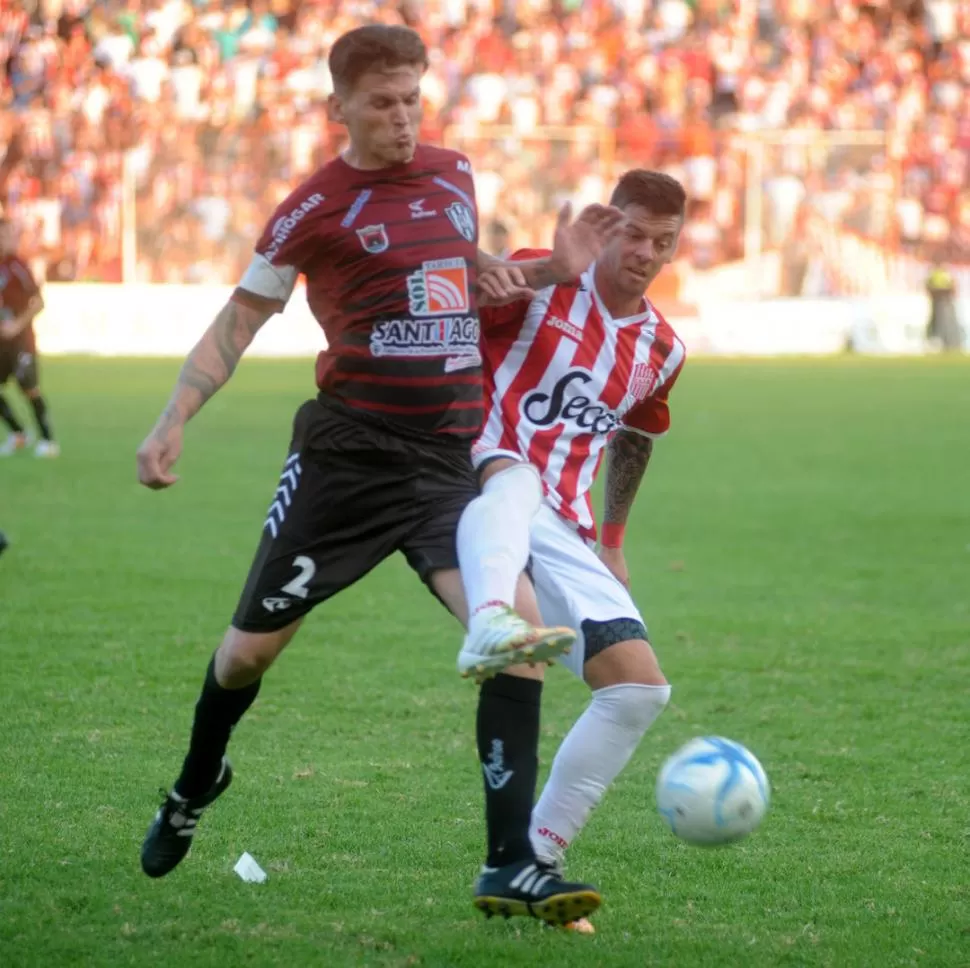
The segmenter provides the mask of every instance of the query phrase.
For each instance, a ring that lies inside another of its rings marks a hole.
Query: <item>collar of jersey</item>
[[[605,306],[596,287],[595,280],[596,263],[594,262],[586,271],[583,276],[583,281],[591,293],[598,309],[604,320],[623,326],[641,323],[647,321],[652,321],[651,317],[653,316],[652,307],[646,296],[642,297],[646,309],[642,312],[628,317],[614,318]]]

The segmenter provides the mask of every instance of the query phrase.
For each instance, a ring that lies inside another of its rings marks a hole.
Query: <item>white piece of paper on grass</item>
[[[235,865],[234,870],[240,878],[249,883],[264,883],[267,879],[267,874],[256,861],[249,852],[244,852]]]

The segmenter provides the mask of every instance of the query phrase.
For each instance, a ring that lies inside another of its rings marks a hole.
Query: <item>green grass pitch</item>
[[[834,966],[970,966],[970,363],[963,361],[690,362],[673,398],[674,431],[658,448],[627,541],[634,586],[674,693],[669,707],[570,854],[570,872],[599,884],[605,898],[595,938],[566,935],[527,921],[485,922],[470,906],[470,885],[483,855],[482,799],[473,743],[475,689],[453,670],[460,631],[397,559],[316,614],[273,672],[232,742],[237,782],[202,821],[192,856],[172,875],[154,883],[139,872],[138,849],[162,787],[176,774],[206,662],[236,601],[285,452],[292,412],[311,389],[310,361],[249,362],[189,430],[177,488],[153,494],[136,485],[134,451],[167,397],[177,362],[45,360],[43,375],[65,454],[55,463],[20,455],[0,464],[0,524],[13,543],[0,562],[0,966],[57,965],[531,966]],[[747,743],[763,761],[773,784],[773,808],[757,834],[733,848],[703,851],[675,841],[654,810],[652,786],[660,761],[685,740],[712,732]],[[542,770],[585,701],[585,690],[557,668],[545,688]],[[270,872],[265,886],[245,884],[231,870],[246,849]]]

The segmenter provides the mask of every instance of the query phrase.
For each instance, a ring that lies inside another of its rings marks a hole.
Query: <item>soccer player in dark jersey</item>
[[[209,666],[196,709],[188,754],[144,841],[141,866],[149,876],[164,876],[186,856],[201,812],[227,789],[233,774],[225,757],[230,732],[257,696],[262,676],[294,635],[309,610],[358,580],[389,555],[399,550],[445,605],[464,623],[467,617],[456,552],[456,529],[463,509],[478,493],[469,449],[481,426],[483,402],[476,287],[478,264],[495,264],[477,251],[478,225],[470,163],[462,154],[417,143],[421,77],[427,65],[426,49],[416,33],[401,27],[367,26],[341,36],[329,54],[335,90],[330,109],[349,130],[350,147],[295,190],[271,218],[236,292],[187,359],[169,404],[138,452],[139,478],[147,487],[164,488],[177,481],[171,470],[181,450],[184,425],[228,379],[258,329],[287,302],[301,273],[307,277],[307,302],[325,332],[328,346],[316,363],[317,396],[297,410],[289,449],[251,570],[230,627]],[[488,913],[533,915],[551,922],[570,922],[600,905],[596,890],[537,866],[528,831],[536,780],[540,693],[536,681],[517,680],[493,696],[494,679],[482,684],[491,712],[478,718],[478,747],[487,780],[501,766],[500,782],[486,783],[488,862],[476,886],[476,905]],[[463,670],[481,679],[519,661],[548,659],[565,651],[576,636],[568,629],[541,629],[532,588],[524,582],[520,611],[532,624],[506,607],[486,634],[465,640]],[[593,262],[617,215],[601,209],[559,224],[551,257],[509,269],[508,285],[538,286],[575,275]]]
[[[51,458],[59,456],[59,447],[53,438],[47,405],[39,387],[36,340],[33,327],[33,320],[43,308],[43,300],[38,286],[26,263],[16,255],[16,234],[14,225],[8,219],[0,219],[0,418],[8,427],[9,435],[0,448],[0,456],[9,456],[27,447],[26,430],[14,413],[1,389],[13,376],[32,407],[38,431],[35,453],[37,457]]]

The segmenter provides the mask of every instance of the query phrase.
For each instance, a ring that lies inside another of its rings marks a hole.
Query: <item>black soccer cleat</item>
[[[221,771],[211,789],[202,796],[188,800],[173,793],[164,794],[164,799],[146,835],[141,852],[141,863],[143,871],[150,877],[157,878],[164,876],[176,867],[189,852],[198,821],[204,809],[217,799],[231,784],[233,773],[228,759],[224,759]]]
[[[8,540],[5,535],[1,530],[0,533],[0,555],[5,551],[9,544]]]
[[[601,895],[592,885],[567,882],[555,871],[546,866],[541,866],[532,858],[517,863],[495,868],[483,868],[475,887],[473,905],[488,917],[500,915],[506,918],[517,916],[530,916],[554,925],[564,925],[588,916],[601,906]]]

